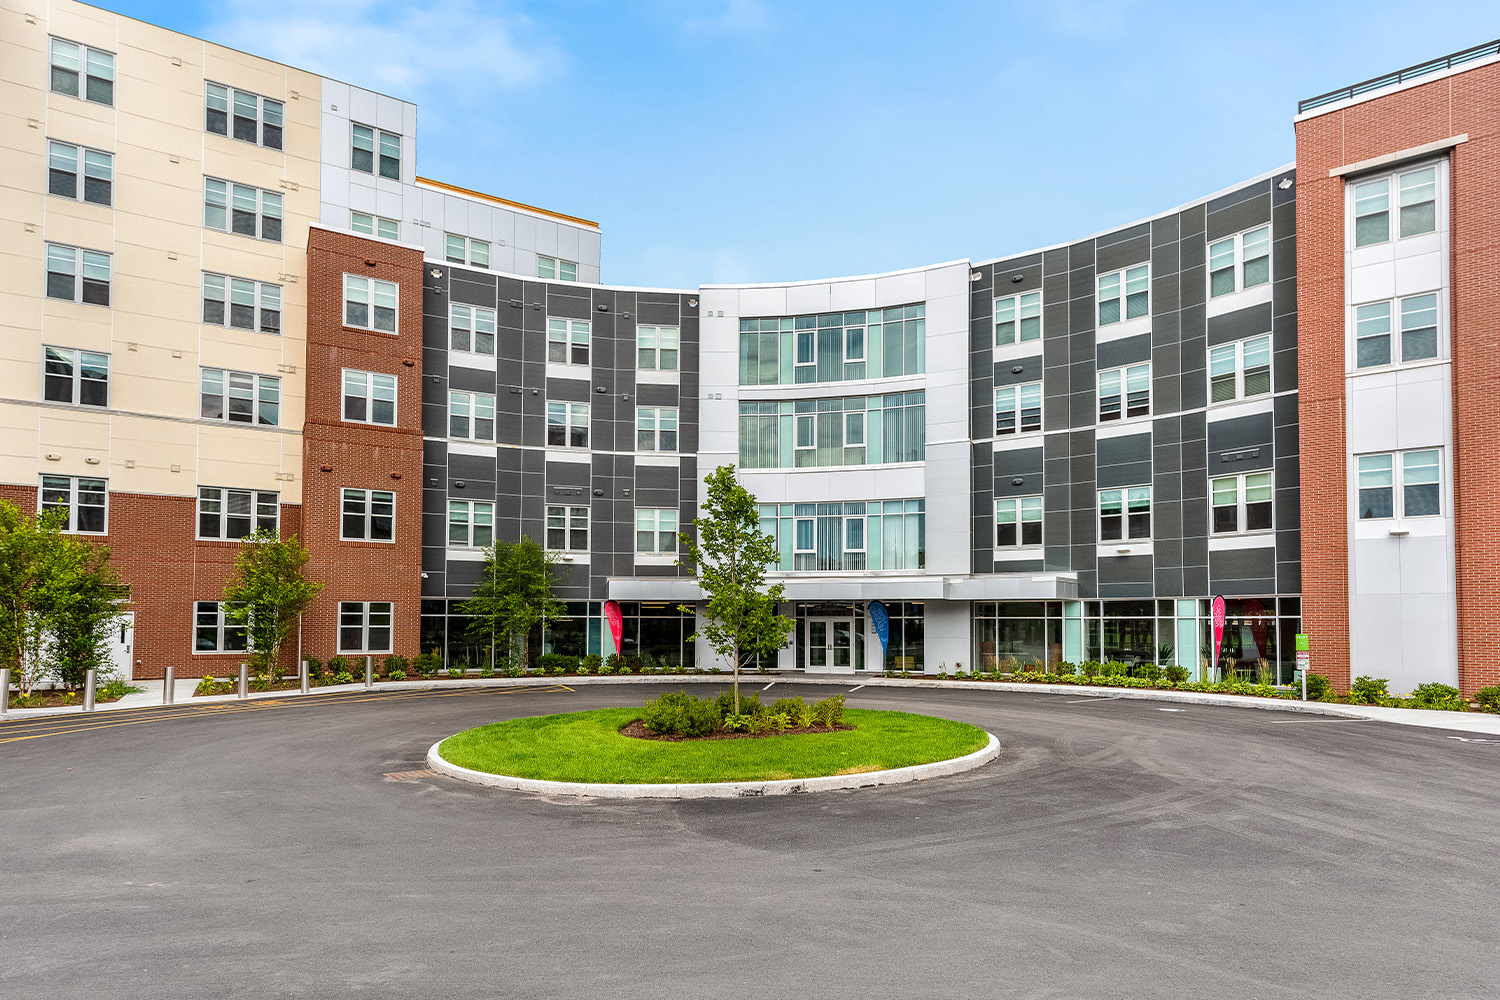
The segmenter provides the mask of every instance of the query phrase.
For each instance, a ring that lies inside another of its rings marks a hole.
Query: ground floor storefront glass
[[[622,617],[621,653],[639,656],[655,667],[693,665],[693,648],[689,639],[695,632],[695,615],[682,613],[675,604],[667,602],[620,602]],[[493,649],[488,637],[476,633],[472,619],[458,612],[463,600],[423,600],[422,604],[421,650],[442,656],[445,667],[476,669],[494,665],[505,658],[503,650]],[[611,644],[603,617],[603,602],[564,602],[566,618],[533,633],[530,644],[531,665],[535,666],[537,658],[548,652],[571,656],[603,655]]]
[[[691,613],[682,613],[677,604],[666,602],[619,602],[622,616],[621,653],[627,656],[641,656],[647,667],[692,666],[694,662],[694,647],[690,640],[695,631],[695,616]]]
[[[795,604],[795,636],[796,666],[800,669],[823,672],[865,668],[865,604],[856,602],[803,602]]]

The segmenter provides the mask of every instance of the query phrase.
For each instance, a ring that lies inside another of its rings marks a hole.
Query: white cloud
[[[700,11],[709,5],[701,3],[693,3],[685,6],[671,5],[682,13],[680,27],[684,33],[697,36],[726,36],[756,34],[763,32],[772,26],[773,20],[769,11],[762,0],[723,0],[721,9],[714,13],[686,16],[685,9]]]
[[[288,0],[228,0],[223,17],[208,26],[204,34],[212,40],[308,70],[415,101],[440,95],[447,101],[481,96],[495,89],[514,91],[528,89],[563,72],[565,56],[527,17],[508,12],[499,4],[469,0],[315,0],[311,3]]]

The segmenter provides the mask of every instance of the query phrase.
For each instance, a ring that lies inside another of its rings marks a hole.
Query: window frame
[[[1142,486],[1120,487],[1098,490],[1097,501],[1097,529],[1100,544],[1117,544],[1122,545],[1151,540],[1152,486]],[[1120,535],[1106,535],[1105,517],[1120,517]],[[1105,512],[1106,496],[1117,495],[1119,503],[1119,513],[1111,515]],[[1141,534],[1136,533],[1138,517],[1145,517],[1145,532]],[[1143,498],[1145,506],[1142,510],[1132,505]]]
[[[283,243],[285,216],[285,198],[281,192],[273,191],[211,175],[205,173],[203,189],[203,228],[214,231],[279,244]],[[255,192],[254,232],[244,232],[236,227],[237,213],[243,213],[239,200],[243,192]],[[210,199],[211,185],[222,185],[222,204],[214,204]],[[215,209],[223,213],[223,226],[213,224]],[[268,211],[269,203],[274,198],[275,214]],[[272,227],[276,231],[274,236],[267,234]],[[275,226],[268,226],[267,222],[274,222]]]
[[[636,406],[636,452],[641,453],[679,453],[679,424],[680,412],[678,406]]]
[[[38,498],[38,513],[59,507],[66,507],[68,514],[67,522],[61,530],[65,533],[73,534],[108,535],[109,498],[108,479],[102,477],[42,474],[39,481]],[[91,510],[100,509],[102,522],[97,530],[80,528],[80,507]],[[47,490],[59,491],[58,481],[67,481],[67,498],[63,501],[47,501]],[[91,484],[88,493],[102,495],[103,504],[83,504],[79,498],[85,492],[84,483]]]
[[[584,367],[590,367],[592,355],[592,329],[590,320],[548,316],[547,321],[547,363]],[[561,360],[554,358],[555,352],[562,355]]]
[[[636,329],[637,351],[637,370],[665,372],[678,372],[680,368],[680,326],[639,325]],[[668,351],[671,356],[671,365],[667,366],[663,362]],[[644,342],[649,330],[651,342],[649,346]],[[649,351],[650,364],[645,363]],[[670,346],[665,342],[670,339]]]
[[[48,241],[44,243],[44,261],[46,280],[43,297],[54,300],[112,308],[112,253]],[[53,294],[53,275],[66,275],[70,280],[72,295],[68,297]],[[65,256],[68,260],[71,271],[54,271],[53,265],[62,261]],[[101,266],[107,275],[101,280],[97,276],[97,270]],[[94,278],[89,276],[90,267],[96,269]],[[98,300],[102,287],[102,301]]]
[[[995,498],[995,524],[994,547],[998,549],[1033,549],[1043,547],[1044,510],[1043,497],[1039,494],[1025,496],[1001,497]],[[1006,523],[1015,524],[1015,541],[1001,542],[1001,526]],[[1013,522],[1002,522],[1001,516],[1007,506],[1015,518]],[[1035,524],[1035,541],[1027,541],[1027,524]]]
[[[337,644],[339,653],[376,654],[392,652],[395,623],[394,602],[382,601],[340,601],[338,607],[338,623]],[[358,630],[360,643],[357,647],[346,645],[345,640],[350,629]],[[383,628],[386,632],[384,646],[377,646],[371,642],[372,633]],[[386,619],[385,624],[376,624],[373,620],[377,608],[383,608],[382,613]],[[351,624],[351,616],[357,616],[357,621]]]
[[[76,406],[84,406],[105,409],[109,408],[110,377],[109,372],[112,356],[108,353],[43,344],[43,372],[42,399],[47,402]],[[88,402],[83,399],[85,383],[96,384],[102,381],[104,396],[103,402]],[[64,400],[48,395],[55,379],[68,378],[69,397]],[[67,359],[59,358],[57,362],[68,364],[71,370],[66,376],[48,371],[53,362],[52,353],[69,355]],[[92,364],[98,366],[98,359],[103,359],[104,379],[84,379],[85,368]],[[86,362],[86,358],[95,360]]]
[[[400,308],[400,287],[399,282],[344,272],[342,285],[343,301],[341,318],[343,327],[371,332],[399,336]],[[351,320],[351,306],[365,306],[365,319],[363,323]],[[363,286],[364,302],[350,299],[351,289]],[[382,309],[389,309],[389,329],[381,325]],[[383,307],[380,301],[381,292],[389,295],[391,304]]]
[[[495,501],[459,500],[449,498],[446,517],[447,529],[446,548],[487,549],[494,545]],[[488,533],[488,540],[479,541],[481,529]],[[462,533],[462,540],[455,538],[455,529]],[[457,513],[462,509],[462,519],[454,519]],[[487,519],[481,524],[480,515]]]
[[[193,655],[206,654],[242,653],[249,651],[248,632],[248,623],[236,623],[228,621],[226,612],[227,602],[220,600],[194,601],[193,620]],[[199,641],[205,629],[212,629],[214,634],[214,644],[212,648],[200,648]],[[240,645],[230,645],[229,640],[231,633],[238,632]],[[205,624],[205,614],[212,614],[215,621],[211,624]],[[212,611],[206,611],[204,607],[211,607]]]
[[[578,282],[578,262],[566,260],[562,258],[538,254],[537,258],[538,266],[538,277],[547,280],[556,280]],[[566,273],[571,268],[571,277]],[[551,273],[548,273],[550,263]]]
[[[1348,182],[1347,207],[1349,249],[1361,249],[1434,234],[1439,228],[1439,195],[1444,173],[1440,167],[1444,160],[1436,159]],[[1431,170],[1431,198],[1406,204],[1406,179]],[[1408,234],[1404,232],[1407,211],[1431,204],[1431,227]],[[1360,239],[1360,220],[1384,215],[1384,237],[1363,242]],[[1378,197],[1383,199],[1383,207],[1359,215],[1360,203]],[[1371,189],[1384,185],[1384,192],[1378,193]]]
[[[487,269],[490,267],[492,245],[490,241],[482,240],[445,231],[444,246],[445,258],[447,262]],[[460,251],[459,257],[454,256],[455,240]]]
[[[1443,448],[1416,448],[1356,455],[1352,464],[1354,480],[1352,494],[1355,500],[1354,521],[1389,521],[1397,523],[1412,519],[1443,518],[1447,516],[1444,509],[1445,474]],[[1366,517],[1360,513],[1363,503],[1362,495],[1365,490],[1390,489],[1391,514]],[[1408,513],[1409,488],[1432,487],[1434,493],[1436,510],[1429,513]],[[1432,455],[1430,468],[1435,469],[1433,481],[1408,482],[1409,468],[1414,465],[1410,458]],[[1388,459],[1390,466],[1388,484],[1367,487],[1362,485],[1362,477],[1366,472],[1365,463],[1371,462],[1370,473],[1380,472],[1373,464],[1380,459]]]
[[[350,169],[377,177],[401,182],[402,135],[350,120],[350,145],[351,154]],[[366,150],[359,146],[359,131],[362,129],[369,134],[370,149]],[[360,165],[360,152],[368,153],[370,160],[368,167]],[[388,152],[386,140],[394,140],[394,157]],[[387,172],[388,163],[395,164]]]
[[[1040,341],[1043,337],[1042,291],[1037,290],[996,297],[994,301],[993,325],[994,347],[1005,347]],[[1009,339],[1002,339],[1001,325],[1009,325]],[[1035,320],[1034,333],[1028,336],[1028,320]],[[1027,312],[1032,306],[1036,307],[1034,313]]]
[[[376,238],[399,242],[400,234],[400,221],[375,215],[351,210],[350,217],[350,227],[351,231]],[[389,224],[391,231],[389,235],[381,231],[383,224]],[[369,220],[369,229],[362,228],[361,219]]]
[[[1209,347],[1207,372],[1209,406],[1220,405],[1242,400],[1274,395],[1274,347],[1271,333],[1265,333]],[[1265,343],[1265,366],[1257,365],[1252,369],[1246,366],[1245,360],[1250,346]],[[1247,392],[1246,386],[1252,371],[1265,367],[1266,389],[1252,393]],[[1215,399],[1216,379],[1222,379],[1225,374],[1231,376],[1234,394],[1224,399]],[[1222,357],[1227,349],[1233,349],[1233,371],[1215,374],[1216,355]]]
[[[1096,374],[1097,400],[1097,423],[1151,418],[1153,412],[1151,363],[1147,361],[1100,370]],[[1139,404],[1133,403],[1131,397],[1133,392],[1140,392],[1130,388],[1131,376],[1145,370],[1145,400],[1144,411],[1140,412]],[[1118,380],[1118,390],[1106,397],[1105,382],[1107,376],[1115,376]],[[1107,414],[1104,401],[1108,398],[1119,398],[1118,410]]]
[[[96,148],[49,138],[47,142],[47,153],[46,160],[47,178],[46,191],[47,195],[86,204],[93,204],[108,208],[113,208],[113,185],[114,181],[113,154]],[[61,169],[54,164],[55,156],[59,149],[70,150],[73,158],[73,170]],[[71,177],[74,191],[71,195],[54,190],[54,175]],[[89,160],[91,156],[104,158],[107,175],[102,178],[89,172],[97,168],[97,160],[92,165]],[[104,185],[105,200],[90,197],[90,181]]]
[[[449,317],[449,351],[495,357],[498,331],[498,318],[495,308],[450,302]],[[488,350],[480,349],[481,337],[488,337]],[[464,325],[460,325],[459,316],[461,311],[467,314]],[[464,346],[459,345],[459,331],[465,333]]]
[[[1275,493],[1274,476],[1271,470],[1258,471],[1209,477],[1209,537],[1243,536],[1275,533]],[[1257,481],[1254,488],[1267,490],[1266,499],[1254,501],[1257,505],[1264,504],[1266,523],[1262,526],[1250,527],[1251,507],[1250,492],[1252,479]],[[1233,491],[1232,504],[1218,504],[1219,484],[1230,483]],[[1219,523],[1219,510],[1231,508],[1234,512],[1234,527],[1220,528]]]
[[[362,542],[378,544],[395,544],[395,491],[342,486],[340,490],[339,523],[339,540],[347,542]],[[363,535],[349,535],[346,530],[351,517],[359,520]],[[375,528],[377,521],[382,519],[386,520],[389,537],[375,537]],[[377,504],[385,504],[388,510],[384,513],[377,512]],[[359,504],[360,510],[350,510],[351,500]]]
[[[676,556],[678,551],[679,510],[673,508],[658,508],[636,507],[635,512],[635,526],[634,549],[636,555],[659,556],[667,555]],[[651,540],[651,548],[642,548],[642,536],[649,536]],[[670,544],[663,549],[664,536],[670,540]],[[663,521],[670,519],[670,527],[663,527]]]
[[[1208,243],[1206,254],[1207,287],[1209,300],[1270,284],[1274,278],[1272,271],[1272,225],[1268,222]],[[1264,252],[1251,259],[1246,256],[1246,238],[1257,235],[1264,233]],[[1250,264],[1265,261],[1265,275],[1252,283],[1247,281],[1247,271]],[[1227,266],[1214,268],[1214,250],[1225,245],[1229,245]],[[1232,279],[1231,287],[1217,292],[1214,287],[1215,277],[1227,271]]]
[[[285,102],[256,93],[205,79],[204,98],[205,103],[204,132],[265,148],[284,152],[285,132]],[[253,119],[239,114],[241,95],[255,101],[255,113]],[[256,135],[255,139],[247,139],[237,133],[240,120],[252,120]],[[213,107],[213,87],[223,91],[224,109],[218,109]],[[224,131],[214,128],[212,116],[216,111],[224,116]],[[266,141],[274,133],[275,142]],[[274,112],[266,105],[275,105]],[[279,119],[273,123],[271,117]]]
[[[378,426],[397,427],[399,420],[399,390],[398,375],[356,369],[342,368],[341,373],[341,422],[364,424]],[[364,400],[366,412],[366,418],[352,418],[348,416],[349,410],[348,406],[350,398]],[[363,376],[365,393],[361,395],[350,396],[350,375]],[[374,419],[376,402],[390,404],[391,418],[389,422]],[[375,379],[389,379],[390,400],[378,398],[375,394],[379,388],[375,383]]]
[[[546,404],[546,446],[579,449],[589,449],[591,411],[590,403],[584,402],[556,401],[548,400]],[[561,427],[563,442],[559,443],[552,440],[554,427]],[[582,443],[572,443],[578,427],[582,427]],[[562,422],[555,422],[553,418],[557,407],[562,407]],[[583,419],[582,424],[577,421],[580,407]]]
[[[1349,347],[1354,371],[1359,372],[1394,368],[1442,360],[1445,356],[1445,314],[1442,290],[1433,289],[1412,294],[1354,304],[1350,308],[1351,326]],[[1406,359],[1407,335],[1431,330],[1434,354]],[[1361,341],[1384,337],[1386,342],[1385,361],[1361,364]],[[1407,326],[1408,315],[1417,315],[1417,310],[1407,310],[1408,303],[1431,297],[1431,324]],[[1384,330],[1361,334],[1360,325],[1367,319],[1360,314],[1369,310],[1368,318],[1372,320],[1384,319]],[[1382,316],[1371,311],[1383,307]]]
[[[199,394],[200,398],[199,419],[256,427],[278,427],[282,396],[281,377],[234,370],[200,366]],[[245,399],[243,395],[230,393],[233,388],[243,391],[245,385],[234,386],[234,376],[250,380],[250,420],[231,419],[232,410],[231,399]],[[208,408],[206,397],[219,396],[221,415],[215,416],[205,413]],[[219,393],[208,392],[209,373],[218,373]]]
[[[1096,279],[1096,314],[1097,328],[1134,320],[1150,318],[1150,292],[1151,270],[1149,262],[1131,265],[1098,275]],[[1119,302],[1119,312],[1113,319],[1105,319],[1105,302]],[[1112,297],[1105,298],[1106,284],[1112,282],[1114,293]],[[1132,286],[1139,276],[1142,286],[1132,292]],[[1131,312],[1138,300],[1144,307],[1138,312]],[[1136,296],[1145,298],[1134,301]]]
[[[448,437],[452,439],[489,443],[495,440],[496,421],[495,417],[497,401],[493,394],[471,391],[450,389],[448,395]],[[488,421],[488,436],[480,435],[481,421]],[[458,420],[464,420],[463,434],[458,432]],[[460,405],[464,406],[464,412],[457,412]],[[488,415],[483,415],[487,405]]]
[[[1025,383],[1015,383],[995,387],[994,396],[995,413],[994,434],[995,438],[1039,433],[1044,429],[1043,410],[1043,382],[1039,380]],[[1015,402],[1002,410],[1002,394],[1008,394]],[[1011,415],[1010,429],[1002,429],[1002,418],[1006,413]],[[1026,406],[1026,396],[1035,393],[1035,407]],[[1025,416],[1032,410],[1036,411],[1034,425]]]
[[[546,505],[545,522],[546,549],[550,551],[569,552],[589,552],[590,506],[554,505]],[[562,532],[563,545],[553,545],[555,531]],[[583,545],[576,545],[579,532],[582,532]],[[560,524],[554,523],[554,517],[563,519]],[[581,520],[582,527],[578,527]]]
[[[281,321],[283,314],[283,286],[211,271],[202,271],[201,276],[201,297],[200,323],[226,328],[278,336],[282,333]],[[234,307],[244,303],[236,303],[233,298],[238,290],[235,283],[250,285],[254,299],[252,309],[252,324],[248,327],[233,323]],[[209,302],[216,302],[222,304],[222,319],[218,323],[209,318]],[[209,294],[211,279],[218,280],[224,298],[211,298]],[[274,315],[274,328],[268,328],[267,315]],[[274,308],[268,303],[274,298]]]
[[[195,539],[199,541],[236,541],[246,538],[265,527],[262,509],[268,498],[273,510],[270,529],[279,538],[280,520],[280,492],[245,488],[209,487],[199,485],[195,505]],[[243,534],[229,535],[229,520],[233,515],[230,509],[230,495],[243,495],[248,502],[250,512],[245,516],[248,520],[248,530]],[[218,534],[205,534],[203,528],[206,517],[215,517],[218,523]],[[205,504],[217,504],[218,511],[205,510]],[[206,496],[211,492],[217,492],[217,497]]]
[[[116,103],[116,89],[118,70],[116,53],[94,47],[57,36],[49,35],[48,58],[49,80],[48,92],[114,108]],[[77,67],[58,66],[57,59],[59,45],[73,47]],[[56,87],[58,70],[75,75],[75,93]],[[102,56],[108,59],[109,77],[99,76],[92,72],[91,56]],[[109,87],[109,100],[102,100],[89,96],[92,89],[90,85],[97,80],[105,82]]]

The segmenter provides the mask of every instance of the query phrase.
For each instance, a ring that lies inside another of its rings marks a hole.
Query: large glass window
[[[1437,516],[1441,514],[1441,471],[1440,452],[1434,448],[1414,451],[1358,456],[1357,461],[1357,495],[1359,519],[1386,519],[1398,517],[1414,517]]]
[[[1099,396],[1099,421],[1105,421],[1150,415],[1150,364],[1146,363],[1120,368],[1101,370],[1098,374]]]
[[[346,273],[343,277],[344,283],[344,326],[394,334],[397,330],[398,300],[399,290],[396,282],[376,279]]]
[[[390,491],[344,488],[341,492],[341,506],[340,539],[345,540],[384,542],[394,542],[394,493]]]
[[[925,567],[925,502],[921,500],[765,505],[760,507],[760,528],[777,541],[779,560],[776,568],[782,571],[826,571],[919,569]]]
[[[589,403],[576,403],[547,402],[547,445],[557,447],[587,448],[589,444]]]
[[[1042,297],[1040,291],[1018,294],[995,299],[995,346],[1003,346],[1019,343],[1040,340],[1042,336]]]
[[[925,459],[925,392],[920,391],[879,396],[740,403],[740,468],[809,468],[917,462]]]
[[[1212,521],[1214,535],[1269,530],[1272,526],[1273,497],[1271,472],[1214,478],[1211,482]]]
[[[339,602],[339,629],[338,644],[340,652],[369,653],[389,653],[392,649],[393,604],[389,602]]]
[[[678,407],[637,407],[637,450],[641,452],[676,452],[678,443]]]
[[[68,517],[61,530],[70,532],[104,534],[107,530],[107,480],[98,478],[43,475],[41,479],[40,506],[41,511],[60,509],[68,511]]]
[[[1103,490],[1099,491],[1100,542],[1146,539],[1151,538],[1151,486]]]
[[[1393,185],[1399,212],[1399,239],[1434,232],[1436,225],[1436,166],[1427,166],[1393,175],[1372,179],[1353,185],[1354,246],[1361,247],[1387,242],[1392,238],[1391,216]]]
[[[351,166],[358,171],[396,180],[400,180],[401,137],[397,134],[381,131],[365,125],[351,124],[352,149]]]
[[[452,350],[493,356],[496,352],[496,314],[494,309],[454,303],[450,307],[450,346]]]
[[[678,367],[679,341],[679,327],[638,326],[636,331],[637,343],[637,367],[642,370],[676,371]]]
[[[742,385],[804,384],[917,374],[925,372],[925,303],[881,310],[740,320],[740,381]]]
[[[197,601],[194,608],[194,653],[217,652],[242,652],[248,649],[246,624],[229,620],[225,613],[229,606],[220,601]]]
[[[998,498],[996,502],[996,532],[995,543],[998,548],[1041,546],[1042,539],[1043,498],[1039,496]]]
[[[450,547],[486,548],[493,545],[494,502],[450,500],[448,516],[448,543]]]
[[[284,103],[212,82],[205,82],[206,124],[206,131],[275,149],[283,148],[284,126]]]
[[[1270,282],[1270,253],[1271,239],[1269,226],[1262,226],[1209,244],[1209,297],[1217,297]]]
[[[242,539],[261,529],[276,534],[279,529],[279,492],[200,487],[198,493],[198,539]]]
[[[44,347],[44,399],[49,401],[103,407],[108,406],[109,355],[66,348]]]
[[[491,246],[489,242],[449,233],[445,235],[445,258],[450,262],[485,268],[489,267]]]
[[[449,437],[481,441],[493,441],[495,432],[495,397],[491,394],[456,391],[449,391]]]
[[[204,368],[200,370],[200,418],[269,426],[279,426],[280,377],[218,369]]]
[[[538,278],[551,279],[570,281],[578,281],[578,262],[563,260],[554,257],[538,255]]]

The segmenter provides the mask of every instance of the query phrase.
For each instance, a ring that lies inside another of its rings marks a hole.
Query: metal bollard
[[[364,686],[366,690],[371,690],[373,683],[373,676],[374,672],[373,661],[373,656],[367,655],[365,666],[365,677]]]
[[[168,664],[165,669],[163,698],[162,705],[168,705],[173,704],[175,699],[175,665]]]
[[[239,664],[238,695],[239,700],[248,698],[248,664],[243,662]]]
[[[310,673],[307,661],[304,659],[300,661],[300,690],[303,695],[308,694],[310,690]]]
[[[97,678],[97,671],[94,669],[89,669],[86,674],[86,684],[85,697],[83,709],[84,713],[92,713],[95,709]]]
[[[11,668],[0,668],[0,719],[5,718],[8,713],[10,697],[10,688]]]

